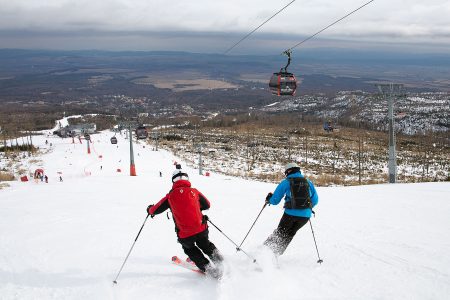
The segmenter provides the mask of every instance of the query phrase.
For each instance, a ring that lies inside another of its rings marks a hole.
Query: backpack
[[[172,188],[168,201],[176,227],[176,231],[179,238],[185,238],[194,235],[204,230],[208,227],[203,221],[203,215],[201,211],[201,205],[199,199],[199,192],[194,188],[187,186]]]
[[[284,208],[293,209],[302,209],[311,208],[312,210],[312,205],[310,195],[310,187],[308,182],[306,178],[297,177],[299,178],[288,178],[290,186],[291,196],[291,200],[285,203]]]

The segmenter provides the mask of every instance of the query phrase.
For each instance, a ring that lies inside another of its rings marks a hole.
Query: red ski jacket
[[[169,208],[171,209],[176,228],[176,231],[179,238],[187,238],[203,231],[208,227],[205,221],[204,223],[202,211],[210,208],[210,203],[206,197],[196,189],[191,187],[191,183],[187,180],[178,180],[173,185],[171,191],[156,204],[147,211],[151,215],[155,215],[163,212]]]

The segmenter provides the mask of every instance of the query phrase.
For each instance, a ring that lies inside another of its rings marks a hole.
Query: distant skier
[[[46,183],[48,183],[48,176],[46,174],[44,177]]]
[[[286,178],[282,180],[273,193],[268,193],[266,200],[267,204],[277,205],[284,196],[285,203],[284,206],[285,210],[277,228],[267,239],[263,244],[267,246],[278,256],[283,254],[295,235],[297,231],[307,223],[311,217],[312,209],[318,202],[318,195],[312,182],[301,174],[299,166],[295,163],[288,163],[285,168],[285,174]]]
[[[214,244],[208,239],[208,228],[206,216],[203,215],[201,211],[210,208],[210,203],[206,197],[196,189],[191,187],[188,175],[181,169],[177,168],[173,173],[172,179],[173,185],[169,193],[156,204],[147,206],[147,211],[153,219],[154,215],[159,214],[170,208],[172,213],[175,224],[175,228],[178,238],[178,242],[181,244],[184,251],[200,270],[213,277],[218,278],[221,276],[221,263],[224,259]],[[213,264],[202,254],[205,253],[211,260]]]
[[[162,172],[160,170],[159,175],[161,178],[162,176]]]
[[[63,182],[63,180],[62,176],[59,176],[60,183],[61,182]]]

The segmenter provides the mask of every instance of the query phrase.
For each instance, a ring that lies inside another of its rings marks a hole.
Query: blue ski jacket
[[[295,173],[289,174],[285,179],[281,181],[275,190],[272,196],[269,200],[270,204],[275,205],[279,204],[283,197],[284,196],[285,203],[291,200],[291,196],[290,183],[288,178],[304,178],[300,171]],[[292,216],[306,217],[310,218],[313,211],[309,208],[305,209],[285,209],[285,213]],[[312,204],[313,207],[317,205],[318,201],[318,195],[314,186],[312,182],[308,178],[307,180],[310,187],[310,191],[309,191]]]

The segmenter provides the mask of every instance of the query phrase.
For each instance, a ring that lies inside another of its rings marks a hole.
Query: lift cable
[[[310,36],[298,43],[292,47],[287,49],[282,53],[292,52],[292,48],[293,49],[299,46],[329,28],[361,9],[366,6],[375,1],[376,0],[370,0],[364,4],[337,20]],[[294,2],[297,0],[293,0],[261,24],[249,33],[242,38],[237,42],[225,51],[223,54],[226,54],[236,47],[239,44],[246,39],[252,34],[277,15],[289,6]]]
[[[247,38],[261,27],[268,22],[277,15],[289,6],[294,2],[297,0],[294,0],[292,1],[286,5],[281,9],[253,30],[242,38],[237,42],[225,51],[223,54],[227,54],[229,52],[239,44]],[[371,0],[373,1],[375,0]]]
[[[290,51],[295,48],[299,46],[305,42],[311,39],[322,32],[334,25],[342,20],[346,18],[352,14],[366,6],[376,0],[372,0],[367,2],[366,3],[337,20],[325,27],[319,31],[300,42],[283,52]]]

